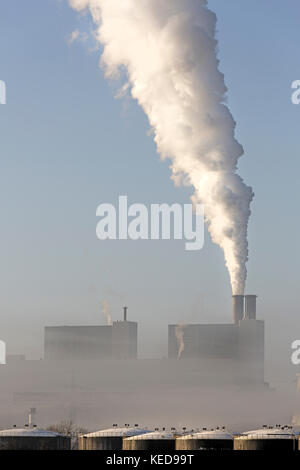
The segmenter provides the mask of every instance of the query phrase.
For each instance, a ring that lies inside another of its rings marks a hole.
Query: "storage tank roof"
[[[130,437],[126,440],[161,440],[165,439],[166,440],[170,440],[175,439],[174,436],[174,434],[166,431],[154,431],[152,432],[148,432],[145,434],[141,434],[136,436]]]
[[[177,439],[187,440],[194,439],[201,439],[228,440],[232,440],[233,436],[228,432],[223,430],[214,430],[210,431],[205,431],[197,432],[185,435],[178,438]]]
[[[294,438],[296,434],[292,429],[284,428],[276,427],[278,428],[264,428],[257,430],[250,431],[243,433],[240,437],[239,435],[238,439],[289,439]]]
[[[135,436],[141,434],[145,434],[149,432],[149,430],[146,430],[135,427],[115,427],[113,428],[112,428],[101,430],[83,435],[81,437],[91,438],[94,437],[126,437]]]
[[[3,437],[57,437],[61,436],[60,434],[50,431],[38,429],[25,428],[23,429],[11,428],[13,429],[1,430],[0,431],[0,438]]]

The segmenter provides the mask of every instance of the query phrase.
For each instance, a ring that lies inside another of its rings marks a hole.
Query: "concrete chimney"
[[[233,322],[237,325],[239,321],[243,319],[244,315],[244,296],[242,295],[233,295]]]
[[[256,300],[257,296],[255,295],[246,295],[245,298],[245,318],[250,319],[256,319]]]
[[[124,322],[128,321],[127,320],[127,308],[129,307],[123,307],[124,313]]]

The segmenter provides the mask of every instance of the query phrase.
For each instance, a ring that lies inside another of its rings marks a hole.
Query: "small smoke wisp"
[[[175,335],[177,340],[178,350],[177,358],[180,359],[183,352],[185,348],[184,339],[184,329],[185,325],[184,325],[180,324],[182,325],[177,325],[175,328]]]
[[[107,325],[110,326],[113,324],[112,319],[110,311],[110,307],[109,303],[105,300],[101,302],[102,310],[103,315],[105,316]]]
[[[71,6],[78,11],[88,8],[97,27],[96,38],[103,47],[101,63],[107,77],[112,79],[124,76],[125,82],[121,89],[130,92],[143,109],[148,117],[158,151],[163,159],[170,158],[173,181],[177,184],[183,183],[194,187],[193,202],[204,205],[207,225],[213,242],[222,248],[230,277],[233,294],[243,294],[247,275],[246,264],[248,257],[247,230],[253,191],[237,173],[238,160],[244,153],[243,148],[235,137],[235,122],[226,104],[226,87],[223,74],[219,70],[216,34],[216,16],[207,6],[207,0],[69,0]]]

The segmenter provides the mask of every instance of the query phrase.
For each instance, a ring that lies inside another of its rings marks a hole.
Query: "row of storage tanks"
[[[211,451],[242,450],[300,450],[299,434],[289,426],[277,426],[275,427],[268,427],[234,436],[223,428],[219,428],[212,430],[204,429],[200,432],[180,433],[175,430],[167,431],[165,429],[152,431],[135,427],[128,427],[107,429],[84,435],[79,437],[78,446],[78,450],[120,450],[137,451],[144,450],[160,452],[171,452],[175,450],[190,451],[204,450]]]
[[[83,435],[78,438],[78,450],[125,450],[132,451],[146,450],[164,453],[175,451],[191,451],[206,450],[210,451],[243,450],[273,450],[280,451],[300,450],[300,434],[288,426],[265,427],[261,429],[234,436],[223,428],[211,430],[204,429],[200,432],[178,432],[173,428],[169,431],[164,429],[151,431],[135,427],[126,426],[124,427],[116,427]],[[0,431],[0,450],[71,450],[71,438],[53,432],[36,429],[14,429]]]

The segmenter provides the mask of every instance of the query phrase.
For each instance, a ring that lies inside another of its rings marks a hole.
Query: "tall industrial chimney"
[[[237,325],[239,321],[243,319],[244,315],[244,295],[233,295],[233,322]]]
[[[128,321],[127,320],[127,308],[129,307],[123,307],[124,313],[124,322]]]
[[[250,319],[256,319],[256,300],[257,296],[255,295],[246,295],[245,298],[245,318]]]

